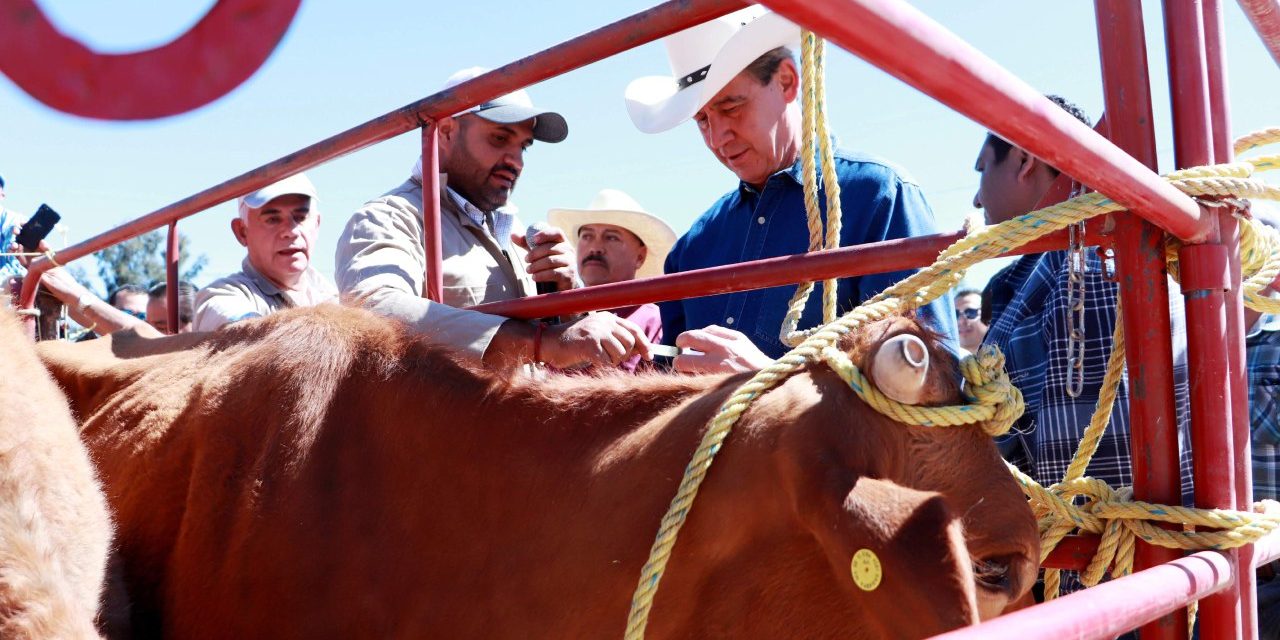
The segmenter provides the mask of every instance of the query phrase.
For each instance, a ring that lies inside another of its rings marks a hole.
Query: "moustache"
[[[586,263],[594,261],[598,262],[607,267],[607,261],[602,254],[592,254],[583,258],[581,262],[585,265]]]
[[[520,174],[520,169],[508,163],[504,163],[491,168],[491,175],[501,171],[505,171],[510,173],[514,176],[518,178]]]

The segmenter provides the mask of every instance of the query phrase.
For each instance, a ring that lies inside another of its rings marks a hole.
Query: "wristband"
[[[547,325],[543,322],[538,322],[535,329],[533,345],[533,363],[541,363],[541,339]]]
[[[82,314],[96,301],[95,297],[88,294],[80,296],[77,300],[77,308],[76,306],[77,313]]]

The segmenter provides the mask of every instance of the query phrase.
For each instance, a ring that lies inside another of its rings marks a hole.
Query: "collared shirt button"
[[[727,325],[733,325],[735,321],[736,320],[732,317],[727,317],[725,321]]]
[[[757,223],[761,225],[765,224],[767,219],[763,216],[761,216],[757,218]]]

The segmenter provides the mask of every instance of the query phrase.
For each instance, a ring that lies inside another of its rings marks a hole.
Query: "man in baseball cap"
[[[310,265],[310,252],[316,244],[320,221],[315,187],[304,174],[295,174],[242,197],[238,200],[238,216],[231,221],[231,228],[236,240],[247,249],[241,271],[216,280],[197,294],[193,331],[212,331],[226,324],[248,318],[265,316],[282,309],[337,301],[337,291],[331,281]]]
[[[624,91],[628,112],[639,131],[658,134],[693,119],[710,153],[739,179],[739,184],[703,214],[676,243],[666,259],[665,272],[672,273],[807,252],[809,244],[801,162],[800,70],[792,56],[801,36],[799,27],[757,4],[664,38],[672,74],[637,78]],[[796,287],[790,286],[660,303],[665,335],[688,351],[674,359],[675,368],[682,371],[742,371],[759,369],[788,350],[778,336]],[[918,185],[900,169],[878,157],[835,150],[835,176],[822,176],[824,184],[839,183],[843,218],[840,243],[843,247],[936,232],[932,213]],[[839,309],[845,312],[907,275],[909,271],[840,279],[838,289]],[[948,294],[920,310],[935,330],[954,339],[956,332],[952,302]],[[799,326],[807,328],[822,324],[822,306],[818,287],[808,302]]]
[[[536,108],[525,91],[519,90],[436,122],[440,165],[441,243],[443,254],[443,305],[424,299],[423,182],[421,158],[408,181],[357,211],[338,240],[336,277],[344,299],[406,322],[416,330],[476,361],[502,365],[539,361],[564,369],[587,363],[617,364],[637,354],[650,357],[644,332],[634,324],[610,314],[593,314],[572,323],[547,326],[470,311],[464,307],[534,295],[536,282],[551,282],[561,291],[578,286],[573,249],[559,228],[536,232],[529,247],[524,226],[506,206],[524,165],[524,152],[535,142],[557,143],[566,139],[568,128],[561,114]],[[487,72],[475,66],[451,75],[442,90],[467,92],[467,82]]]

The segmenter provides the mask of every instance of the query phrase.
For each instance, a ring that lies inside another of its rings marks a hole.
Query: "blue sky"
[[[63,115],[37,103],[4,78],[0,80],[0,171],[7,181],[7,206],[26,215],[45,201],[63,214],[71,243],[151,211],[434,92],[454,70],[473,65],[496,67],[651,6],[655,0],[496,2],[404,2],[369,0],[359,3],[307,0],[274,54],[249,81],[216,102],[181,116],[140,123],[110,123]],[[625,113],[621,92],[632,78],[667,71],[664,50],[656,42],[530,88],[535,103],[564,113],[570,125],[570,138],[560,145],[534,145],[513,199],[526,221],[543,219],[549,207],[584,207],[601,187],[622,188],[680,232],[737,180],[708,153],[690,123],[659,136],[637,133]],[[842,50],[828,55],[828,108],[834,130],[845,146],[882,155],[907,169],[924,188],[943,230],[960,228],[978,180],[972,164],[985,130]],[[1095,119],[1103,109],[1092,3],[1051,0],[919,1],[916,6],[1042,92],[1062,94],[1080,103]],[[143,49],[168,41],[194,24],[214,1],[39,0],[56,25],[100,51],[122,52]],[[414,132],[308,171],[320,191],[321,241],[313,259],[318,269],[331,274],[336,237],[351,212],[403,181],[416,158],[420,137]],[[1229,83],[1234,135],[1280,124],[1280,73],[1234,1],[1225,0]],[[197,285],[237,269],[243,254],[228,230],[235,204],[226,202],[179,225],[210,262]],[[1147,1],[1144,6],[1162,172],[1173,168],[1160,2]],[[985,282],[995,264],[970,273],[971,284]],[[94,273],[91,258],[80,262]]]

